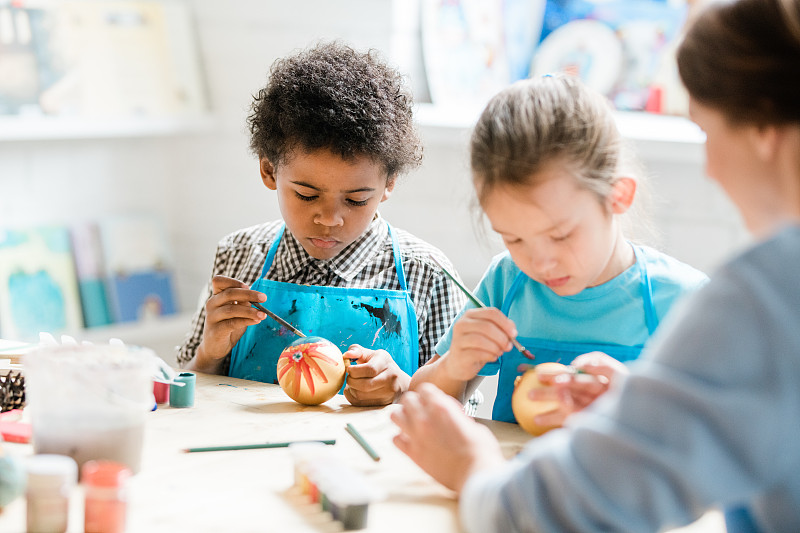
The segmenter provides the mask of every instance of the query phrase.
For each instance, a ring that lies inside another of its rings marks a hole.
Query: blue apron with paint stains
[[[391,227],[387,224],[392,242],[394,262],[401,290],[305,285],[281,282],[264,279],[272,264],[285,227],[278,232],[268,252],[261,275],[250,288],[267,294],[267,300],[263,305],[307,335],[324,337],[334,343],[344,352],[354,343],[369,349],[384,349],[390,354],[401,369],[410,375],[418,368],[419,355],[417,318],[407,286],[396,237]],[[277,384],[276,365],[282,350],[298,337],[267,316],[261,323],[249,326],[232,351],[229,375],[233,377]]]
[[[626,346],[626,345],[589,342],[565,342],[520,336],[516,339],[535,356],[535,360],[530,360],[514,348],[500,357],[500,366],[497,393],[492,414],[492,419],[508,422],[516,422],[511,405],[515,378],[523,373],[517,370],[520,365],[539,364],[545,362],[556,362],[568,365],[579,355],[595,351],[600,351],[620,361],[624,362],[637,359],[643,349],[643,345]],[[634,251],[640,275],[640,289],[643,303],[646,326],[651,336],[658,324],[657,315],[652,300],[652,290],[646,267],[641,259],[639,250],[634,246]],[[501,310],[507,317],[514,297],[523,283],[530,279],[521,271],[515,279],[504,299]],[[576,328],[581,326],[577,323]]]

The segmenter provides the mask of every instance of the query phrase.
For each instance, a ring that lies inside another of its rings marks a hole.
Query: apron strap
[[[646,325],[648,329],[649,334],[652,335],[658,326],[658,320],[655,308],[653,303],[652,290],[652,285],[639,248],[631,243],[634,252],[637,265],[639,269],[641,281],[640,286],[644,307]]]
[[[407,291],[407,284],[399,250],[398,240],[391,225],[387,222],[388,231],[392,241],[392,246],[395,268],[402,291]]]
[[[505,297],[502,305],[501,310],[507,317],[513,300],[520,287],[528,277],[523,271],[520,271],[514,280]]]
[[[643,302],[645,321],[649,334],[652,335],[656,329],[659,323],[653,302],[652,291],[652,285],[645,265],[642,259],[640,250],[637,246],[631,245],[633,249],[641,280],[640,285],[641,294]],[[524,272],[520,271],[505,296],[501,310],[507,316],[514,297],[522,284],[528,277]]]
[[[264,278],[271,267],[278,248],[280,242],[285,230],[285,222],[278,231],[268,251],[260,277]]]

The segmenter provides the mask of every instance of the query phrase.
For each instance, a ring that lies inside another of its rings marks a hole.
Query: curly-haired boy
[[[267,188],[276,192],[283,220],[239,230],[220,241],[205,304],[198,309],[191,330],[178,354],[178,363],[187,368],[276,384],[276,364],[279,354],[293,339],[293,334],[249,304],[258,301],[305,333],[325,337],[341,347],[356,364],[349,367],[344,394],[353,405],[379,405],[391,403],[408,388],[411,374],[431,357],[435,345],[465,301],[463,296],[429,258],[451,265],[441,251],[405,231],[393,228],[378,214],[378,205],[390,196],[398,176],[421,164],[422,148],[413,123],[412,98],[400,74],[382,62],[375,51],[363,53],[339,42],[324,43],[274,62],[267,85],[255,96],[248,122],[253,152],[258,155],[261,177]]]

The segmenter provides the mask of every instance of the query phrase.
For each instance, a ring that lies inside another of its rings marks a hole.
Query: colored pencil
[[[444,274],[448,276],[461,291],[471,300],[473,304],[480,308],[488,307],[480,301],[470,290],[460,283],[458,279],[452,274],[434,257],[430,256],[433,261],[434,261]],[[511,338],[512,343],[516,349],[529,359],[533,359],[536,357],[529,351],[515,338]]]
[[[380,457],[374,449],[367,442],[364,438],[356,429],[352,424],[348,423],[345,427],[345,429],[374,461],[380,461]]]
[[[296,328],[279,316],[256,302],[250,302],[252,306],[259,310],[263,312],[274,320],[294,333],[300,337],[307,337],[304,333]]]
[[[334,440],[303,440],[299,441],[295,441],[239,445],[220,446],[210,447],[188,448],[182,451],[186,453],[222,451],[243,450],[258,449],[281,448],[288,447],[292,444],[299,443],[310,443],[317,442],[329,445],[334,445],[336,441]]]

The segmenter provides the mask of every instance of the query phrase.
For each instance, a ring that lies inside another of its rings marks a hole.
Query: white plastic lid
[[[73,458],[65,455],[49,454],[40,454],[29,457],[26,463],[26,468],[28,476],[28,490],[55,489],[67,486],[72,486],[76,484],[78,471],[77,464]]]

